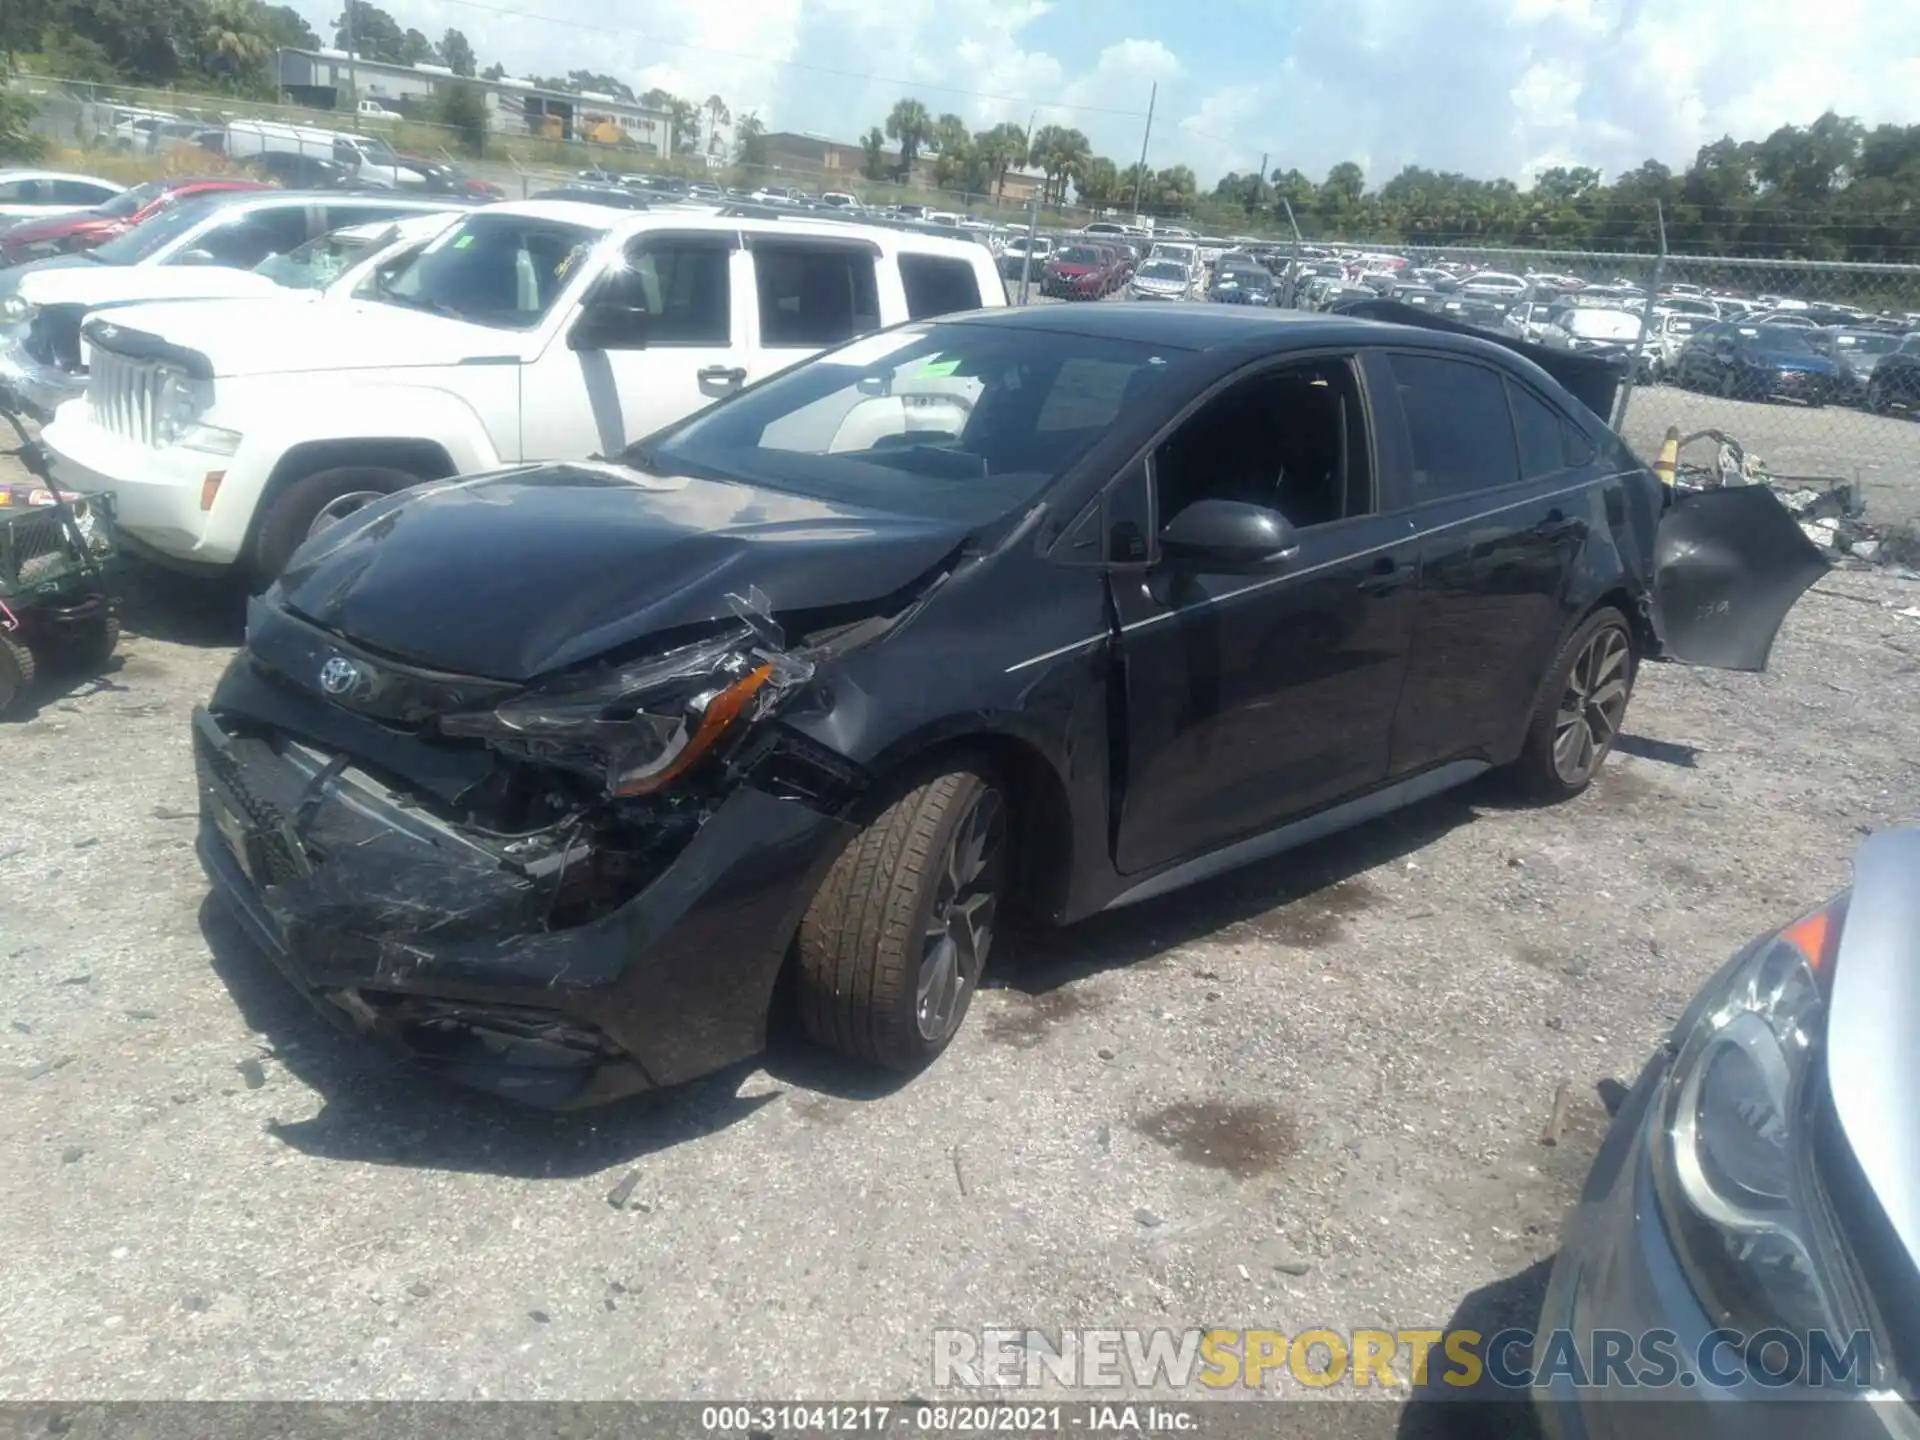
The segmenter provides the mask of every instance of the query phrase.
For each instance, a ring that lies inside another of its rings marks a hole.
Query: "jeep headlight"
[[[156,386],[152,435],[155,444],[162,447],[175,446],[221,456],[234,455],[242,439],[240,432],[200,422],[200,418],[210,403],[207,387],[178,368],[166,366],[159,371]]]
[[[0,325],[17,326],[30,324],[40,308],[16,292],[0,295]]]
[[[1661,1214],[1692,1286],[1714,1321],[1753,1332],[1781,1324],[1803,1334],[1818,1330],[1840,1335],[1868,1329],[1867,1310],[1814,1169],[1810,1129],[1815,1122],[1831,968],[1847,907],[1844,897],[1767,939],[1724,979],[1681,1045],[1666,1083],[1653,1144],[1653,1180]]]

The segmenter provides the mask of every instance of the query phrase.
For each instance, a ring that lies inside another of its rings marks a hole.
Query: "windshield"
[[[1801,353],[1813,353],[1806,329],[1792,326],[1766,325],[1756,329],[1749,342],[1755,349]]]
[[[1881,355],[1892,353],[1898,347],[1899,337],[1881,332],[1843,332],[1835,337],[1835,343],[1838,348],[1860,354]]]
[[[1634,340],[1640,333],[1640,317],[1624,311],[1594,308],[1581,308],[1570,311],[1564,324],[1575,334],[1587,338],[1615,340]]]
[[[95,213],[118,218],[135,215],[153,201],[167,193],[169,184],[164,181],[150,181],[121,192],[95,209]]]
[[[396,166],[400,164],[398,155],[386,141],[378,137],[361,135],[350,138],[349,143],[357,148],[368,162],[383,166]]]
[[[1185,359],[1184,351],[1167,357],[1150,344],[989,324],[948,323],[908,327],[854,341],[685,422],[637,452],[635,459],[655,470],[742,480],[774,489],[859,508],[983,525],[1032,500],[1100,440],[1123,413],[1137,407],[1143,391],[1164,385]]]
[[[383,302],[424,310],[481,325],[520,330],[535,327],[560,295],[578,262],[604,233],[586,227],[526,217],[479,214],[457,224],[427,246],[370,297]]]
[[[124,234],[86,253],[98,261],[119,265],[131,265],[150,259],[163,248],[184,237],[215,213],[219,202],[210,199],[187,201],[165,208]]]
[[[283,255],[271,255],[253,267],[254,271],[277,284],[296,290],[317,290],[326,288],[376,245],[386,245],[398,236],[398,227],[388,227],[383,230],[371,232],[336,231],[316,238]]]
[[[1063,262],[1076,264],[1095,265],[1103,263],[1099,252],[1085,246],[1070,246],[1060,250],[1058,258]]]
[[[1149,262],[1142,266],[1139,272],[1141,278],[1185,282],[1188,278],[1188,272],[1185,266],[1173,261],[1158,260]]]

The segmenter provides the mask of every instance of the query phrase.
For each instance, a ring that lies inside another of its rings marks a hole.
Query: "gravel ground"
[[[1920,719],[1920,588],[1878,571],[1836,571],[1790,616],[1766,676],[1648,668],[1619,753],[1590,794],[1560,809],[1512,808],[1489,788],[1443,798],[1300,855],[1058,934],[1012,936],[965,1030],[938,1067],[906,1085],[882,1086],[784,1039],[766,1059],[683,1090],[572,1118],[520,1113],[396,1069],[312,1016],[209,901],[190,848],[195,798],[185,727],[240,637],[232,596],[135,570],[120,660],[102,679],[47,693],[4,731],[8,776],[0,812],[0,1398],[793,1398],[929,1394],[934,1326],[1427,1326],[1497,1314],[1530,1320],[1560,1223],[1604,1129],[1606,1082],[1631,1079],[1699,982],[1743,940],[1843,885],[1848,853],[1867,830],[1913,819]],[[1560,1144],[1540,1140],[1560,1082],[1573,1096]]]

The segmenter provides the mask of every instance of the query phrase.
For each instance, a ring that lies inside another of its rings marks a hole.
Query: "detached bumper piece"
[[[339,756],[275,735],[246,734],[199,709],[192,725],[202,805],[199,853],[210,878],[258,944],[327,1018],[463,1084],[545,1108],[576,1108],[692,1077],[756,1052],[763,1043],[766,1002],[813,878],[838,848],[846,827],[816,810],[744,787],[723,803],[630,899],[565,929],[551,922],[601,859],[578,826],[505,837],[458,825]]]

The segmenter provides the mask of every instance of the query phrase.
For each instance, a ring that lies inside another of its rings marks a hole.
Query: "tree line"
[[[1596,168],[1559,166],[1539,173],[1531,187],[1409,166],[1374,189],[1354,163],[1336,164],[1318,184],[1295,168],[1274,168],[1267,176],[1227,174],[1197,208],[1197,217],[1234,230],[1255,223],[1282,234],[1290,233],[1289,213],[1304,237],[1383,241],[1409,246],[1459,244],[1648,252],[1658,250],[1662,223],[1670,252],[1908,264],[1920,260],[1920,125],[1866,124],[1829,112],[1805,127],[1782,125],[1761,141],[1722,138],[1702,147],[1681,171],[1652,158],[1607,182]]]
[[[1136,208],[1152,214],[1186,214],[1197,199],[1197,180],[1191,168],[1183,164],[1157,170],[1137,162],[1124,167],[1094,153],[1088,137],[1076,128],[1051,124],[1030,131],[1008,121],[974,132],[959,115],[948,113],[935,117],[920,100],[905,96],[894,104],[883,125],[873,126],[862,139],[864,173],[869,180],[906,182],[923,154],[933,156],[933,183],[940,189],[1000,196],[1009,171],[1022,165],[1042,175],[1042,203],[1065,204],[1070,186],[1076,203],[1085,208]],[[898,146],[894,154],[886,150],[889,139]]]
[[[292,6],[256,0],[0,0],[0,52],[9,70],[23,63],[39,73],[64,80],[198,91],[272,102],[279,94],[276,53],[280,48],[319,49],[323,39]],[[332,45],[370,60],[402,65],[443,65],[457,78],[503,79],[509,71],[496,61],[484,68],[464,32],[450,27],[436,41],[367,0],[347,0],[333,23]],[[600,93],[665,112],[672,121],[675,157],[688,160],[725,153],[725,130],[735,119],[718,93],[698,103],[656,88],[638,94],[619,78],[578,68],[561,77],[525,77],[545,88],[575,94]],[[474,151],[484,148],[488,111],[476,87],[451,85],[418,117],[456,128]],[[16,101],[13,125],[7,123],[8,108],[0,105],[0,155],[22,152],[29,145]]]

